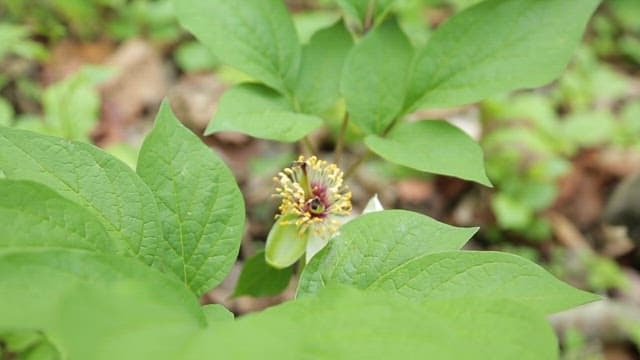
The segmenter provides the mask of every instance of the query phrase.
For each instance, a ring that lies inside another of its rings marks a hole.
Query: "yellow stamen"
[[[324,229],[320,230],[319,226],[314,226],[314,232],[327,231],[332,234],[339,228],[340,222],[328,218],[336,216],[348,216],[351,211],[351,193],[343,183],[343,172],[334,164],[330,164],[323,160],[319,160],[314,156],[307,159],[301,156],[290,167],[286,168],[273,179],[278,182],[275,196],[282,199],[279,208],[280,214],[275,217],[293,215],[297,218],[294,223],[299,227],[301,236],[306,232],[310,226],[324,223]],[[316,203],[322,199],[321,205]]]

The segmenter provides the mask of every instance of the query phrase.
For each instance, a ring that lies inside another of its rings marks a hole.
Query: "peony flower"
[[[278,184],[275,196],[281,199],[277,220],[270,232],[267,239],[265,256],[268,263],[277,268],[283,268],[292,265],[306,252],[306,263],[328,243],[330,239],[334,237],[351,212],[351,193],[343,182],[343,172],[334,164],[330,164],[313,156],[307,159],[300,155],[298,160],[278,174],[274,179]]]

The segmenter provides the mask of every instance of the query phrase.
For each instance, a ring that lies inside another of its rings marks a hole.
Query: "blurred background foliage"
[[[640,0],[604,0],[570,66],[558,80],[542,88],[500,95],[477,104],[451,109],[434,109],[410,115],[414,119],[443,118],[461,127],[479,141],[485,152],[486,168],[495,188],[491,189],[450,178],[435,177],[374,159],[367,161],[350,181],[356,209],[361,209],[373,193],[378,193],[385,207],[410,209],[459,226],[481,225],[481,230],[471,243],[473,248],[506,250],[530,258],[576,286],[607,295],[609,300],[552,319],[561,336],[565,359],[640,359],[640,231],[640,160]],[[177,25],[170,0],[3,0],[0,4],[0,124],[97,144],[134,167],[137,151],[163,97],[167,95],[180,119],[198,134],[202,134],[222,92],[232,84],[249,79],[243,73],[224,65]],[[242,261],[261,250],[277,204],[271,200],[273,174],[293,159],[300,149],[232,133],[224,133],[202,138],[230,164],[243,188],[249,216],[240,263],[229,280],[202,300],[221,302],[238,313],[252,311],[286,299],[292,291],[271,297],[256,298],[232,297]],[[415,47],[425,45],[432,31],[449,16],[481,0],[396,0],[388,16],[396,16]],[[306,43],[315,31],[333,24],[340,16],[337,0],[288,0],[301,41]],[[319,152],[329,159],[340,124],[340,107],[324,113],[330,131],[313,134],[312,139]],[[347,162],[362,152],[360,131],[352,125],[347,132]],[[15,344],[0,344],[5,353],[22,351]]]

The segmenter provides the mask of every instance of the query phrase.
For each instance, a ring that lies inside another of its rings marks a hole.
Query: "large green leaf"
[[[58,349],[70,359],[117,359],[179,358],[180,347],[197,331],[205,327],[206,321],[196,298],[179,282],[134,260],[114,255],[105,255],[79,250],[33,250],[0,251],[0,330],[42,330]]]
[[[491,186],[490,180],[486,177],[482,148],[464,132],[456,127],[444,121],[437,121],[429,120],[410,123],[404,123],[395,127],[385,138],[375,135],[371,135],[365,138],[365,143],[372,151],[391,162],[422,171],[457,177],[462,179],[474,181],[487,186]]]
[[[298,287],[298,296],[314,293],[324,286],[325,282],[334,280],[364,289],[382,274],[387,273],[418,256],[443,251],[460,249],[478,228],[458,228],[442,223],[420,214],[402,210],[385,210],[364,215],[344,225],[336,238],[332,239],[328,246],[312,259],[303,272]]]
[[[92,145],[37,134],[30,132],[5,128],[0,128],[0,169],[8,179],[28,180],[42,183],[66,198],[89,210],[103,225],[112,239],[116,241],[118,253],[136,256],[146,263],[161,265],[157,260],[159,255],[163,252],[162,229],[158,219],[158,208],[153,194],[140,178],[126,165]]]
[[[158,199],[160,217],[163,227],[165,237],[169,244],[170,251],[164,254],[165,260],[171,271],[184,281],[186,285],[196,293],[201,294],[222,281],[235,262],[244,228],[245,213],[243,199],[231,171],[200,139],[178,121],[173,114],[166,100],[159,110],[154,128],[144,141],[139,158],[137,172],[152,190]]]
[[[368,133],[378,134],[384,131],[401,111],[403,106],[406,89],[407,74],[413,53],[413,50],[406,36],[399,27],[395,19],[386,22],[366,35],[362,41],[358,43],[348,55],[344,68],[341,84],[341,91],[344,97],[352,121]]]
[[[238,131],[255,137],[287,142],[295,142],[324,124],[319,117],[304,114],[296,113],[290,103],[285,97],[271,89],[259,84],[243,83],[226,91],[221,98],[216,112],[213,119],[209,124],[205,133],[210,134],[220,131]]]
[[[233,313],[231,312],[221,304],[207,304],[202,307],[202,310],[209,325],[225,321],[233,321],[235,317]]]
[[[197,299],[179,282],[129,259],[75,250],[20,251],[0,251],[0,288],[3,292],[0,302],[0,330],[41,330],[68,359],[198,359],[207,358],[244,359],[266,358],[270,359],[403,358],[426,358],[449,359],[480,358],[505,359],[553,359],[557,357],[557,347],[553,332],[543,315],[519,303],[501,300],[470,299],[418,302],[382,292],[361,292],[354,289],[332,288],[323,290],[320,295],[286,303],[263,312],[232,321],[228,313],[219,307],[206,317],[198,306]],[[247,339],[251,339],[251,346],[247,346]],[[460,339],[464,339],[464,346],[460,346]]]
[[[245,72],[254,78],[284,93],[288,92],[289,85],[297,73],[300,57],[300,47],[294,27],[285,7],[281,0],[247,0],[239,1],[217,0],[174,0],[174,5],[179,21],[222,61]]]
[[[359,26],[370,25],[386,13],[390,7],[396,0],[337,0],[337,2],[344,12],[359,22]],[[364,24],[369,20],[370,24]]]
[[[294,93],[302,112],[317,114],[322,113],[332,106],[340,98],[339,89],[341,75],[346,56],[353,45],[353,41],[343,22],[339,21],[331,27],[321,30],[314,34],[309,43],[303,48],[300,69],[294,91]]]
[[[452,17],[437,29],[425,48],[419,52],[414,60],[410,86],[405,108],[412,110],[423,107],[444,107],[470,103],[497,93],[523,88],[538,87],[551,81],[563,71],[582,36],[586,23],[600,0],[565,1],[567,0],[486,0]]]
[[[115,251],[113,242],[100,222],[87,210],[75,203],[61,196],[45,186],[34,182],[0,179],[0,227],[2,231],[0,235],[0,248],[41,247],[57,247],[85,249],[108,253]]]
[[[233,295],[238,296],[247,295],[257,297],[275,295],[282,292],[288,287],[292,273],[292,267],[281,269],[277,269],[269,265],[266,261],[264,251],[261,251],[245,261]]]
[[[329,246],[313,259],[303,272],[298,289],[299,296],[314,293],[328,285],[336,284],[352,286],[360,289],[383,290],[419,301],[428,300],[474,299],[485,300],[505,299],[520,302],[540,312],[552,313],[595,300],[597,296],[576,289],[558,280],[537,265],[523,258],[504,253],[455,251],[473,234],[474,229],[455,228],[416,214],[397,210],[372,213],[360,217],[343,226],[338,237],[332,240]]]
[[[557,279],[535,263],[515,255],[497,252],[454,251],[419,256],[385,273],[379,273],[375,280],[365,287],[369,289],[384,289],[415,299],[445,300],[462,298],[469,299],[508,299],[521,302],[541,312],[548,314],[560,311],[598,299],[596,295],[578,290]]]
[[[412,359],[557,359],[557,346],[553,332],[543,316],[517,303],[502,301],[474,301],[460,300],[417,303],[386,294],[340,289],[326,289],[320,296],[289,302],[258,314],[242,317],[239,321],[222,323],[219,328],[213,328],[192,339],[182,359],[202,359],[211,358],[234,359]]]

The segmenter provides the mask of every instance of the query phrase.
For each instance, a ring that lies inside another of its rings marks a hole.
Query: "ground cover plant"
[[[281,210],[267,240],[266,251],[248,261],[236,292],[247,294],[275,293],[288,284],[292,264],[299,261],[301,273],[296,299],[238,320],[221,305],[199,305],[198,298],[225,278],[236,261],[245,224],[245,204],[234,177],[223,161],[177,120],[168,103],[164,102],[142,147],[135,170],[92,145],[7,127],[0,128],[0,221],[2,228],[0,260],[0,327],[9,350],[36,358],[251,358],[436,358],[549,359],[558,357],[557,341],[546,316],[599,298],[561,282],[533,262],[511,254],[460,250],[478,229],[453,227],[412,211],[379,209],[374,201],[368,213],[352,218],[349,193],[342,183],[372,153],[388,161],[420,171],[451,176],[491,186],[484,169],[482,150],[468,135],[446,121],[426,119],[408,122],[407,115],[419,109],[467,104],[501,92],[544,85],[558,76],[567,64],[598,1],[524,0],[486,0],[459,13],[438,28],[424,47],[415,47],[387,9],[393,1],[338,1],[346,16],[300,45],[284,4],[277,0],[224,1],[187,0],[174,2],[180,22],[216,55],[217,59],[246,73],[252,79],[225,92],[207,132],[234,130],[265,139],[300,143],[307,151],[278,176]],[[307,134],[338,119],[333,165],[315,158]],[[369,149],[351,164],[345,164],[341,154],[349,131]]]

